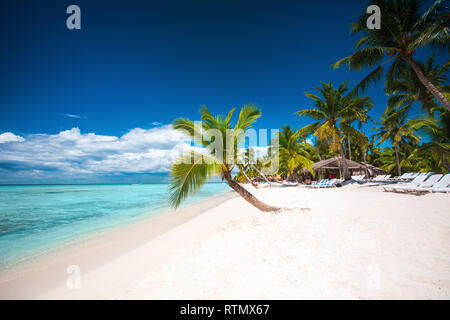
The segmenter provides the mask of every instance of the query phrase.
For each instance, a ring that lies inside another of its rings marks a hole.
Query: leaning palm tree
[[[414,58],[417,49],[430,45],[438,48],[445,52],[449,50],[449,22],[448,7],[443,0],[437,0],[426,10],[421,10],[419,0],[372,0],[370,4],[379,6],[381,13],[381,29],[368,29],[366,24],[369,14],[361,14],[357,22],[351,25],[351,30],[353,34],[361,32],[364,36],[358,40],[355,46],[356,50],[353,54],[340,60],[333,64],[334,69],[347,64],[350,70],[358,71],[363,68],[377,66],[355,89],[364,91],[370,84],[380,80],[384,72],[383,64],[391,63],[387,73],[387,79],[395,79],[401,70],[408,67],[412,68],[421,82],[443,106],[450,110],[450,102],[427,77],[420,66]]]
[[[407,146],[417,144],[421,139],[417,136],[406,122],[407,112],[408,105],[398,110],[388,107],[381,118],[380,126],[372,129],[376,132],[372,138],[379,138],[378,145],[388,140],[391,142],[394,147],[397,171],[397,175],[401,176],[401,165],[399,152],[399,148],[406,145]]]
[[[350,180],[351,176],[347,164],[343,147],[343,140],[345,136],[351,135],[358,139],[362,139],[360,132],[351,127],[348,123],[367,116],[367,112],[365,110],[373,105],[370,97],[356,97],[352,94],[344,95],[348,91],[346,83],[342,83],[338,88],[334,88],[331,82],[328,84],[322,82],[322,87],[315,87],[321,94],[323,98],[311,93],[304,94],[314,102],[314,107],[297,111],[296,114],[300,116],[307,116],[317,121],[299,130],[305,134],[312,134],[316,136],[320,142],[322,140],[328,140],[331,152],[340,152],[342,159],[344,175],[344,180]]]
[[[172,164],[170,172],[170,202],[173,207],[177,208],[187,196],[198,191],[206,181],[216,176],[221,176],[222,180],[226,180],[228,185],[248,202],[262,211],[267,212],[280,210],[280,208],[268,205],[259,200],[232,178],[232,173],[238,158],[238,144],[242,142],[245,137],[244,132],[250,128],[262,114],[254,105],[245,105],[241,108],[236,125],[232,128],[230,121],[235,109],[231,110],[226,117],[220,115],[213,117],[207,107],[203,106],[200,111],[202,123],[200,125],[186,118],[179,118],[173,121],[173,128],[186,134],[202,147],[204,152],[191,150],[183,154]],[[218,144],[220,148],[214,149]]]
[[[394,106],[410,105],[411,106],[415,103],[420,103],[420,111],[425,111],[431,118],[433,115],[433,110],[437,109],[438,105],[435,101],[434,97],[422,83],[412,69],[406,68],[399,72],[398,78],[386,81],[385,92],[392,95],[389,98],[388,104]],[[438,90],[442,92],[445,97],[450,97],[450,86],[447,84],[448,80],[447,73],[450,69],[450,61],[448,61],[442,66],[436,65],[434,55],[433,55],[424,62],[425,63],[418,62],[419,65],[426,77],[435,85]]]

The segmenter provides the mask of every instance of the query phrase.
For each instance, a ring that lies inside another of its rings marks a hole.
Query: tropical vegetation
[[[207,153],[189,151],[173,164],[171,172],[171,202],[176,207],[190,194],[197,191],[206,181],[214,176],[220,176],[228,185],[249,202],[263,211],[272,211],[280,209],[265,204],[253,196],[241,183],[253,183],[256,176],[268,182],[273,179],[288,179],[300,181],[306,177],[317,176],[312,166],[316,162],[334,157],[351,160],[381,168],[391,175],[400,175],[405,172],[425,172],[446,173],[450,172],[450,88],[448,80],[450,59],[441,64],[437,62],[436,54],[448,54],[449,44],[449,7],[447,1],[437,0],[427,6],[428,2],[416,0],[373,0],[369,2],[381,9],[381,28],[370,30],[366,25],[368,14],[364,11],[351,26],[351,33],[362,36],[356,41],[354,53],[332,64],[333,69],[347,65],[352,72],[374,67],[354,88],[349,89],[347,81],[336,85],[331,82],[323,82],[312,92],[304,93],[311,103],[294,113],[302,119],[310,121],[308,125],[295,129],[288,125],[282,126],[275,142],[269,147],[267,156],[261,157],[252,162],[253,152],[249,146],[239,153],[236,146],[243,138],[241,131],[250,128],[262,114],[254,105],[243,106],[233,131],[233,160],[241,159],[237,165],[223,154],[219,156],[210,152],[209,146],[218,141],[204,133],[212,128],[224,133],[231,128],[232,109],[227,116],[212,116],[206,106],[201,109],[202,124],[200,128],[190,119],[176,119],[172,125],[175,129],[187,132]],[[374,106],[372,99],[364,94],[369,87],[383,80],[387,102],[380,119],[372,119],[369,114]],[[277,172],[267,178],[260,170],[271,166],[273,153],[280,159]],[[352,179],[346,161],[341,161],[343,180]],[[422,48],[430,55],[422,61],[418,58],[417,51]],[[375,126],[366,134],[365,125],[375,121]]]

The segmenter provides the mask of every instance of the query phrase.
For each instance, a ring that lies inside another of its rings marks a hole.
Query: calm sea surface
[[[152,216],[168,208],[168,184],[140,184],[136,185],[43,185],[21,186],[0,186],[0,269],[6,269],[66,244],[72,243],[78,238]],[[205,184],[199,193],[189,197],[184,204],[189,204],[230,190],[225,184],[217,183]]]

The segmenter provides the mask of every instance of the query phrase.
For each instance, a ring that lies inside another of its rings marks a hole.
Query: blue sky
[[[120,138],[134,130],[142,129],[140,138],[163,132],[174,118],[183,116],[196,119],[199,107],[205,103],[213,113],[226,113],[229,109],[251,102],[258,104],[264,113],[256,128],[276,128],[288,124],[297,129],[311,121],[292,115],[299,108],[312,106],[304,94],[322,81],[332,81],[337,84],[348,79],[353,86],[369,72],[351,73],[344,69],[332,70],[330,64],[351,53],[356,37],[350,37],[349,25],[367,6],[367,1],[274,1],[269,3],[255,1],[76,1],[81,9],[81,30],[67,30],[66,25],[66,9],[73,1],[43,1],[5,0],[0,3],[0,31],[4,49],[0,52],[0,133],[10,133],[17,137],[0,144],[1,151],[11,156],[0,160],[0,183],[35,181],[49,182],[70,182],[83,174],[69,174],[58,164],[45,164],[42,159],[34,168],[31,151],[45,137],[49,140],[35,150],[48,150],[55,146],[55,139],[62,138],[61,132],[69,132],[72,138],[84,139],[85,135]],[[90,180],[88,170],[83,181],[107,182],[115,180],[111,176],[125,176],[133,181],[138,175],[162,177],[167,167],[147,168],[137,172],[122,172],[118,163],[111,171],[102,173]],[[387,104],[380,85],[367,91],[376,103],[371,116],[377,120]],[[124,150],[114,145],[107,156],[120,152],[137,153],[136,149]],[[73,145],[65,141],[56,152],[64,152]],[[93,155],[82,149],[83,156],[75,160],[93,159]],[[37,178],[26,175],[37,169]],[[70,167],[73,161],[68,157],[64,163]],[[17,171],[24,175],[19,180]],[[27,145],[15,146],[26,141]]]

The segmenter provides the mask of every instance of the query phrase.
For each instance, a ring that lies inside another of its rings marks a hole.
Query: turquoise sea
[[[17,264],[38,256],[88,235],[152,216],[169,208],[168,199],[168,184],[148,184],[128,185],[38,185],[16,186],[0,186],[0,270],[9,268]],[[187,199],[184,205],[194,203],[217,194],[231,190],[224,183],[209,183],[204,185],[201,191]]]

